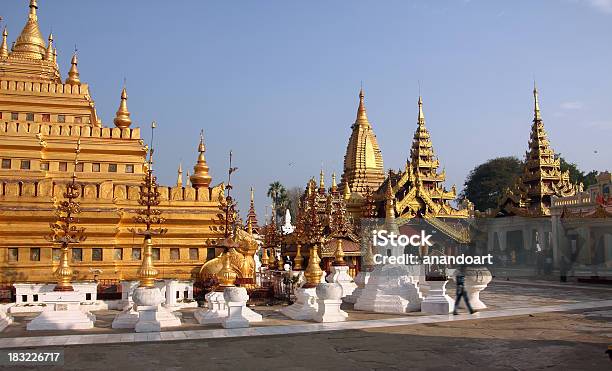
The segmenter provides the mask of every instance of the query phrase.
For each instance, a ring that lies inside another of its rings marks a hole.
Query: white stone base
[[[330,275],[327,278],[327,282],[332,283],[337,283],[341,285],[343,289],[342,297],[345,297],[351,295],[357,287],[357,285],[349,274],[349,266],[332,266]]]
[[[425,313],[436,314],[448,314],[453,312],[454,308],[454,301],[446,294],[445,287],[448,281],[426,281],[429,288],[427,297],[421,302],[421,311]]]
[[[354,309],[382,313],[403,313],[421,310],[422,296],[418,288],[418,279],[421,266],[395,265],[378,265],[371,273],[369,280],[355,304]]]
[[[95,320],[95,316],[90,313],[80,309],[80,300],[83,294],[75,290],[67,292],[47,292],[42,295],[43,301],[54,309],[45,311],[40,314],[26,325],[27,330],[62,330],[85,329],[90,329],[94,327]]]
[[[210,324],[221,323],[226,318],[228,314],[228,310],[223,296],[223,292],[208,292],[205,296],[208,308],[206,309],[200,309],[194,312],[194,316],[198,323],[203,324]]]
[[[134,328],[136,332],[159,332],[161,328],[182,326],[179,318],[174,315],[170,310],[160,305],[156,306],[137,306],[139,317],[137,322]]]
[[[316,301],[316,288],[299,288],[295,290],[297,302],[287,307],[282,308],[280,311],[283,315],[295,320],[311,320],[318,309]]]
[[[54,311],[44,311],[26,325],[27,330],[66,330],[89,329],[94,328],[95,316],[87,312],[84,312],[78,309],[58,310],[58,306]]]
[[[117,315],[112,323],[112,329],[131,328],[135,328],[135,326],[138,321],[139,313],[131,307],[130,307]]]
[[[348,318],[348,314],[340,309],[341,303],[342,305],[342,300],[330,300],[332,299],[324,300],[318,299],[318,311],[314,314],[313,319],[317,322],[339,322],[344,321]]]
[[[248,323],[258,322],[262,322],[263,318],[261,314],[255,312],[249,308],[245,304],[244,308],[242,310],[242,316],[244,316],[250,322]]]
[[[342,301],[355,304],[357,300],[361,295],[366,284],[368,283],[371,271],[360,271],[355,278],[355,283],[357,286],[350,295],[343,297]]]
[[[227,302],[226,304],[228,308],[228,316],[223,320],[222,325],[225,328],[244,328],[249,327],[249,321],[243,314],[244,309],[246,309],[246,302]]]
[[[8,325],[12,324],[12,318],[8,315],[3,312],[5,311],[0,311],[0,332],[4,330]]]

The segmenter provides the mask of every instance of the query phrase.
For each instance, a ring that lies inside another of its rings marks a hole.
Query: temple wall
[[[44,180],[27,182],[0,181],[0,282],[30,281],[53,282],[53,272],[57,266],[58,248],[44,239],[50,233],[49,224],[55,221],[53,201],[63,199],[66,183]],[[81,184],[81,197],[77,199],[81,204],[82,213],[78,215],[79,225],[86,228],[87,240],[73,247],[81,251],[81,260],[72,262],[76,279],[134,279],[141,261],[134,257],[135,249],[139,249],[143,238],[133,232],[142,226],[134,224],[133,218],[141,207],[138,203],[139,186],[129,185],[108,181],[98,184]],[[167,219],[163,225],[169,232],[154,239],[155,248],[159,249],[159,259],[154,262],[162,278],[173,278],[188,279],[198,272],[201,266],[207,259],[218,255],[221,249],[216,248],[217,241],[223,237],[223,222],[221,216],[219,199],[225,187],[221,184],[213,188],[195,189],[191,187],[160,187],[162,216]],[[11,249],[17,249],[18,258],[14,261],[9,257]]]

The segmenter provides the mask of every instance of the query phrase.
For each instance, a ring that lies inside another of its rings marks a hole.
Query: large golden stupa
[[[80,224],[87,229],[88,239],[71,251],[71,263],[76,279],[135,279],[143,255],[140,238],[130,231],[134,226],[133,217],[138,207],[139,191],[146,169],[146,147],[139,128],[133,126],[127,105],[128,97],[126,89],[121,92],[119,108],[111,126],[106,126],[98,116],[88,85],[81,81],[76,53],[72,58],[68,76],[63,82],[57,63],[57,52],[51,34],[45,42],[39,29],[37,0],[30,0],[28,21],[12,47],[8,48],[8,31],[4,29],[0,51],[0,235],[0,282],[51,281],[60,259],[60,249],[44,239],[54,218],[54,205],[61,201],[67,184],[75,172],[80,192],[81,213]],[[223,250],[216,245],[224,236],[224,223],[221,211],[224,185],[212,186],[205,158],[204,138],[201,136],[194,173],[184,186],[181,172],[176,186],[159,186],[162,208],[168,233],[156,241],[153,256],[160,277],[189,278],[197,276],[204,261],[218,256]],[[73,161],[73,149],[80,138],[81,144],[79,162],[76,166]]]

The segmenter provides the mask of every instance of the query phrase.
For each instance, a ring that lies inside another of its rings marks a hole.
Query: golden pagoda
[[[142,180],[145,174],[147,148],[128,110],[128,96],[125,87],[121,93],[119,107],[112,127],[106,126],[98,116],[88,85],[78,71],[79,58],[74,53],[67,79],[63,81],[57,65],[57,51],[54,45],[55,35],[50,35],[47,42],[42,38],[38,23],[38,1],[30,0],[27,23],[9,51],[8,31],[4,30],[0,53],[0,174],[0,282],[51,281],[61,259],[61,249],[44,239],[50,222],[54,220],[53,205],[60,201],[73,172],[77,174],[81,208],[80,225],[88,230],[88,239],[73,249],[70,258],[75,280],[91,279],[96,274],[99,279],[135,279],[143,256],[142,240],[129,230],[134,227],[133,217],[137,209]],[[168,233],[157,239],[151,255],[161,278],[193,278],[206,259],[216,257],[221,251],[217,244],[224,236],[224,220],[219,214],[224,185],[210,186],[211,180],[204,158],[204,145],[201,137],[196,172],[191,179],[193,185],[159,186],[160,209],[165,216]],[[73,162],[73,145],[80,138],[81,144],[78,164]]]
[[[525,162],[522,175],[511,188],[507,189],[499,201],[499,212],[503,215],[532,216],[536,217],[545,216],[550,216],[551,198],[554,196],[561,197],[574,196],[579,187],[571,183],[569,171],[562,172],[560,166],[560,160],[550,145],[540,112],[539,101],[537,88],[534,86],[533,94],[534,98],[534,118],[532,124],[528,150],[525,156]]]
[[[414,135],[409,160],[406,164],[404,171],[398,174],[390,173],[387,183],[396,180],[395,184],[391,184],[392,192],[395,197],[395,211],[397,216],[401,218],[413,218],[418,216],[428,218],[467,218],[469,214],[469,209],[458,210],[448,203],[457,197],[455,185],[449,191],[443,187],[446,176],[445,171],[438,172],[440,164],[434,153],[429,131],[426,127],[423,109],[423,100],[419,95],[418,106],[418,115],[417,128]],[[389,190],[380,188],[379,193],[387,192]]]
[[[351,126],[352,132],[347,147],[344,159],[344,167],[339,188],[339,192],[344,195],[347,202],[349,211],[354,215],[359,214],[360,207],[362,199],[367,187],[376,190],[383,182],[385,178],[382,154],[378,145],[376,136],[368,119],[364,99],[364,92],[362,87],[359,93],[359,104],[355,123]]]
[[[250,193],[250,204],[249,209],[246,220],[247,225],[246,228],[250,227],[252,231],[253,234],[258,235],[259,233],[260,227],[258,223],[257,217],[254,204],[254,190],[251,186]]]

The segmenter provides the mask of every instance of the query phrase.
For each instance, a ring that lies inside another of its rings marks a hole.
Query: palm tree
[[[271,183],[268,190],[267,195],[269,197],[272,199],[274,209],[273,214],[275,218],[276,223],[278,224],[279,220],[283,215],[283,211],[287,203],[288,199],[287,193],[285,187],[278,181],[274,181],[276,182]]]

